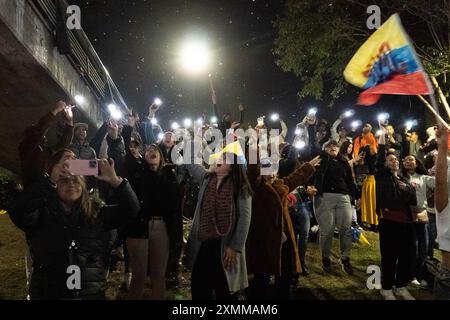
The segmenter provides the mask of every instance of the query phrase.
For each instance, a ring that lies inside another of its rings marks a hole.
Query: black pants
[[[281,261],[281,275],[276,277],[275,278],[275,282],[273,298],[271,298],[269,293],[270,277],[272,275],[266,274],[255,274],[249,289],[249,299],[256,300],[276,299],[282,300],[286,300],[290,299],[291,295],[292,283],[294,274],[293,274],[292,245],[288,239],[282,246]]]
[[[381,219],[379,226],[380,246],[382,270],[382,286],[384,290],[388,290],[392,289],[394,285],[398,288],[407,286],[413,275],[415,263],[415,231],[413,223],[399,223]]]
[[[191,291],[193,300],[212,300],[214,297],[218,300],[234,300],[236,296],[230,294],[228,285],[223,268],[221,250],[221,240],[216,240],[204,241],[202,244],[192,271],[191,282]]]

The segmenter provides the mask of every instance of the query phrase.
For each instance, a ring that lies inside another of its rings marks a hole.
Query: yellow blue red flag
[[[400,18],[398,14],[394,14],[375,32],[368,39],[360,48],[348,64],[344,72],[344,76],[347,82],[366,90],[359,95],[358,104],[363,105],[372,105],[379,101],[382,94],[408,95],[433,94],[434,92],[430,82],[428,76],[424,70],[411,42],[401,23]]]

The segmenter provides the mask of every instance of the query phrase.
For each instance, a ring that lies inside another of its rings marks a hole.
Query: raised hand
[[[159,108],[159,106],[154,103],[149,107],[149,117],[154,117]]]
[[[114,167],[114,160],[110,159],[109,161],[105,159],[99,159],[98,162],[99,171],[100,175],[96,177],[99,181],[100,180],[104,181],[111,185],[114,189],[115,188],[119,187],[123,180],[123,179],[117,176]]]
[[[67,124],[73,126],[73,114],[71,106],[66,106],[63,111],[64,111],[64,116],[66,123]]]
[[[437,125],[436,138],[436,142],[438,146],[438,149],[443,149],[447,150],[448,148],[448,136],[449,132],[447,128],[446,128],[441,124],[440,123]]]
[[[61,100],[57,102],[55,106],[51,112],[52,112],[52,114],[56,116],[59,113],[63,111],[64,111],[67,106],[65,102]]]
[[[73,175],[70,172],[70,168],[67,162],[68,161],[65,162],[56,164],[53,168],[52,173],[51,171],[50,178],[51,182],[57,185],[60,180],[66,178],[68,178]]]
[[[308,196],[314,196],[316,195],[318,191],[315,187],[316,186],[307,186],[307,188],[306,192]]]
[[[119,128],[117,123],[114,119],[110,119],[107,124],[108,125],[107,132],[108,130],[108,135],[114,140],[116,140],[118,138],[119,132]]]
[[[314,167],[316,167],[320,165],[321,161],[321,160],[320,156],[318,156],[316,157],[310,161],[309,160],[309,164],[310,164]]]
[[[240,123],[236,122],[233,122],[231,125],[231,129],[236,129],[240,127]]]

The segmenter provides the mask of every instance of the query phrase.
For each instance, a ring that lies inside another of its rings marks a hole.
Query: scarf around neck
[[[218,189],[217,187],[218,179],[217,175],[213,174],[211,177],[205,190],[201,206],[199,225],[199,232],[198,236],[200,241],[218,239],[229,234],[231,228],[233,211],[233,199],[234,189],[231,177],[225,177]]]

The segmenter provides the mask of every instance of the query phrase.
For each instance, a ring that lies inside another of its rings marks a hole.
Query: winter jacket
[[[113,205],[106,205],[102,206],[98,215],[100,222],[94,223],[86,220],[84,212],[81,206],[75,206],[69,216],[65,214],[57,197],[55,187],[47,178],[42,178],[20,195],[9,209],[11,219],[15,225],[26,233],[33,262],[33,270],[29,292],[32,299],[105,299],[106,279],[110,249],[110,230],[123,226],[134,219],[140,208],[139,203],[129,184],[126,180],[115,190],[117,203]],[[68,267],[74,265],[80,267],[81,283],[81,290],[69,290],[66,283],[70,275],[66,272]]]
[[[375,177],[376,181],[376,212],[379,213],[381,209],[387,209],[399,211],[404,211],[410,213],[410,206],[417,206],[417,201],[415,189],[410,185],[407,179],[401,177],[395,178],[391,171],[384,165],[386,161],[386,145],[379,145],[377,165],[376,173]],[[403,182],[406,186],[405,190],[401,189],[397,181]],[[412,215],[410,219],[412,222]]]
[[[25,188],[33,184],[44,172],[46,163],[52,154],[54,152],[60,149],[69,147],[73,137],[74,127],[66,124],[63,134],[55,145],[50,147],[44,144],[45,136],[51,124],[56,117],[51,113],[49,113],[42,118],[41,118],[37,124],[29,127],[25,130],[24,137],[19,146],[19,155],[21,164],[22,178]]]
[[[326,174],[331,158],[326,152],[323,152],[321,156],[321,162],[319,167],[315,175],[314,181],[314,185],[318,191],[317,196],[322,196],[324,192],[324,187],[325,179],[327,179]],[[343,166],[345,171],[345,175],[344,179],[349,192],[349,195],[353,203],[356,198],[356,187],[353,176],[351,168],[347,160],[342,157],[342,155],[338,154],[337,159],[342,166]]]
[[[288,176],[282,179],[275,180],[273,184],[269,184],[263,180],[260,174],[260,169],[258,165],[249,165],[248,170],[248,177],[253,189],[254,193],[252,204],[252,215],[250,229],[247,241],[247,264],[249,273],[264,274],[268,274],[277,276],[281,276],[282,246],[282,236],[283,232],[291,243],[291,249],[289,261],[293,262],[291,269],[293,273],[301,273],[301,267],[298,252],[297,242],[294,233],[293,225],[289,213],[287,195],[301,185],[307,182],[313,176],[315,169],[307,162]]]
[[[231,248],[237,251],[237,263],[235,267],[231,269],[226,269],[223,267],[228,286],[230,293],[235,293],[248,287],[248,280],[246,258],[246,250],[245,245],[247,238],[251,217],[251,208],[252,200],[251,196],[246,196],[240,193],[234,200],[231,231],[221,239],[221,256],[223,257],[227,248]],[[186,165],[187,169],[196,183],[200,183],[201,185],[193,221],[193,224],[190,232],[186,249],[186,260],[187,268],[192,270],[194,266],[200,250],[202,243],[198,238],[199,219],[204,193],[209,183],[210,175],[201,165]]]
[[[77,159],[88,160],[92,160],[97,158],[95,150],[92,148],[88,142],[81,143],[78,141],[74,141],[69,147],[69,149],[73,151]]]
[[[167,165],[162,168],[160,172],[154,172],[149,169],[148,165],[143,158],[134,159],[131,155],[127,155],[125,162],[124,176],[129,179],[134,191],[135,191],[141,204],[141,210],[133,223],[127,226],[126,231],[127,236],[131,238],[141,238],[148,239],[149,235],[148,223],[151,216],[159,216],[163,218],[167,228],[171,248],[181,245],[183,240],[183,226],[180,193],[178,181],[172,165]]]

